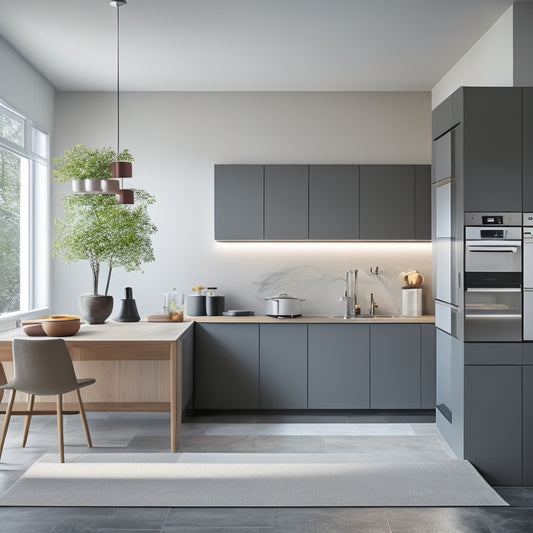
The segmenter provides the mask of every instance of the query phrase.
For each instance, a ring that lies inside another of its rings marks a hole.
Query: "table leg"
[[[181,431],[182,397],[182,349],[181,342],[177,341],[170,343],[170,422],[170,429],[171,433],[170,440],[170,444],[171,452],[176,453],[178,448]]]

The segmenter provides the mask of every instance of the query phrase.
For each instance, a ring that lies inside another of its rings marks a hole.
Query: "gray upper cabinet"
[[[375,409],[403,409],[420,408],[421,401],[420,388],[420,326],[416,324],[380,324],[371,326],[370,349],[371,366],[370,371],[370,408]]]
[[[215,240],[262,240],[264,236],[263,222],[264,218],[264,170],[262,165],[215,165]]]
[[[309,240],[359,240],[359,167],[355,165],[310,165],[309,170]]]
[[[307,324],[260,324],[260,409],[307,409]]]
[[[369,409],[369,324],[308,324],[308,407],[312,409]]]
[[[463,148],[464,202],[464,212],[518,212],[522,211],[522,89],[510,87],[468,87],[463,89]]]
[[[264,177],[265,181],[265,200],[264,204],[265,216],[264,239],[269,240],[306,240],[308,236],[308,165],[265,165]]]
[[[257,409],[259,405],[259,324],[202,324],[196,323],[195,328],[195,340],[194,344],[195,362],[195,395],[194,405],[196,409]]]
[[[533,87],[523,88],[523,179],[523,211],[528,212],[533,212],[533,124]]]
[[[331,165],[215,165],[215,240],[330,241],[377,240],[429,240],[431,236],[431,167],[427,165]]]
[[[413,165],[360,165],[360,238],[367,240],[409,240],[415,238],[415,174]]]

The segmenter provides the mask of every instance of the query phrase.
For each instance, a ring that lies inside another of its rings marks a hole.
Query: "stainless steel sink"
[[[360,319],[379,318],[395,318],[401,316],[399,315],[381,315],[360,314],[353,317],[345,317],[342,315],[333,316],[329,316],[328,318],[335,319],[341,319],[349,321],[356,321]]]

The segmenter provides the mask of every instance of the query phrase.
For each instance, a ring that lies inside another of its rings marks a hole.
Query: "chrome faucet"
[[[347,271],[345,278],[345,289],[343,297],[341,299],[344,305],[344,319],[352,318],[354,315],[354,310],[353,299],[351,293],[351,288],[350,277],[351,271]]]
[[[375,302],[374,295],[372,292],[370,295],[370,311],[369,313],[371,317],[375,316],[375,311],[378,306],[379,305]]]

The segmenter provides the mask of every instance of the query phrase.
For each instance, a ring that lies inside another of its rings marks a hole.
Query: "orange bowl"
[[[47,336],[52,337],[63,337],[75,335],[80,330],[80,317],[69,315],[52,315],[48,318],[44,319],[41,323],[42,328]]]
[[[23,329],[27,336],[46,336],[46,334],[43,329],[41,323],[35,323],[33,324],[29,324],[24,326]]]

